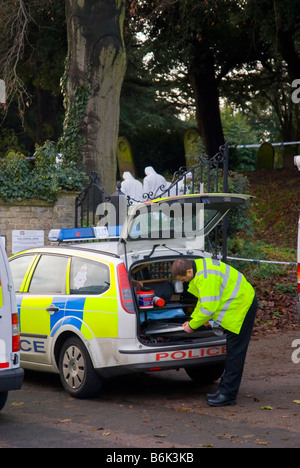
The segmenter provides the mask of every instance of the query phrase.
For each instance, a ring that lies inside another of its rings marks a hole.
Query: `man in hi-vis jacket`
[[[225,371],[223,375],[217,393],[207,394],[208,404],[212,406],[221,406],[235,404],[243,372],[244,364],[257,310],[257,301],[255,292],[252,286],[246,279],[242,273],[220,261],[209,258],[192,260],[185,258],[181,258],[172,263],[172,277],[179,281],[189,282],[188,291],[198,298],[198,302],[191,316],[191,320],[182,324],[185,332],[192,333],[211,319],[227,330],[226,339],[226,356]]]

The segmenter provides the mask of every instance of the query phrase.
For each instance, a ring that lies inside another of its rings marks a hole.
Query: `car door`
[[[23,280],[19,277],[19,284],[17,271],[18,263],[22,263],[18,258],[11,260],[12,270],[15,274],[17,289],[17,300],[20,317],[21,345],[21,360],[42,364],[51,364],[50,345],[50,339],[51,331],[61,320],[64,316],[66,297],[66,276],[69,268],[70,260],[68,256],[45,253],[35,255],[31,262],[27,259],[29,265]],[[24,270],[26,261],[23,258],[23,264]]]
[[[85,258],[73,257],[70,270],[70,282],[68,299],[66,304],[64,324],[68,323],[81,331],[87,339],[93,336],[97,338],[116,338],[118,335],[118,306],[116,285],[113,277],[114,271],[113,265],[106,263]]]

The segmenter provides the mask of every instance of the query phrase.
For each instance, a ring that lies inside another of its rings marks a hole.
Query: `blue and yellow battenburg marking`
[[[65,302],[60,298],[56,297],[29,298],[23,297],[18,297],[18,307],[20,319],[20,332],[23,334],[44,335],[53,337],[61,326],[75,327],[82,333],[87,340],[92,338],[109,337],[113,338],[118,336],[118,306],[116,298],[105,298],[73,297],[69,296]],[[53,304],[61,310],[51,315],[45,309]]]
[[[69,330],[73,328],[77,329],[87,340],[94,338],[116,338],[118,335],[118,305],[116,284],[114,279],[115,275],[113,265],[110,264],[111,282],[110,288],[100,296],[90,296],[72,295],[68,294],[69,290],[69,285],[67,281],[67,294],[54,296],[47,295],[35,296],[17,295],[17,305],[19,314],[20,330],[22,335],[31,334],[45,337],[53,337],[63,325]],[[60,309],[54,313],[46,310],[51,306]],[[30,281],[29,276],[25,284],[28,285]]]

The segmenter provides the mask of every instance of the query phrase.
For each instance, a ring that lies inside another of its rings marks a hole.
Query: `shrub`
[[[16,153],[10,152],[7,156],[0,160],[0,198],[6,201],[12,202],[16,200],[20,201],[26,199],[36,198],[51,202],[55,200],[59,191],[64,191],[81,190],[87,181],[87,177],[83,171],[79,170],[75,162],[73,161],[67,163],[64,159],[59,157],[56,146],[53,142],[47,141],[41,146],[37,146],[34,154],[32,160],[28,159],[21,153]]]

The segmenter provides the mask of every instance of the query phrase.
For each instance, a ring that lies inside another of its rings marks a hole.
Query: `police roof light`
[[[58,229],[51,229],[48,236],[48,240],[51,241],[56,241],[60,242],[74,240],[91,239],[95,238],[92,228],[86,227],[88,228],[80,228]]]
[[[48,236],[48,240],[52,242],[65,242],[76,241],[89,240],[102,239],[106,239],[110,237],[109,231],[106,226],[98,226],[96,227],[75,228],[57,229],[51,229]]]

